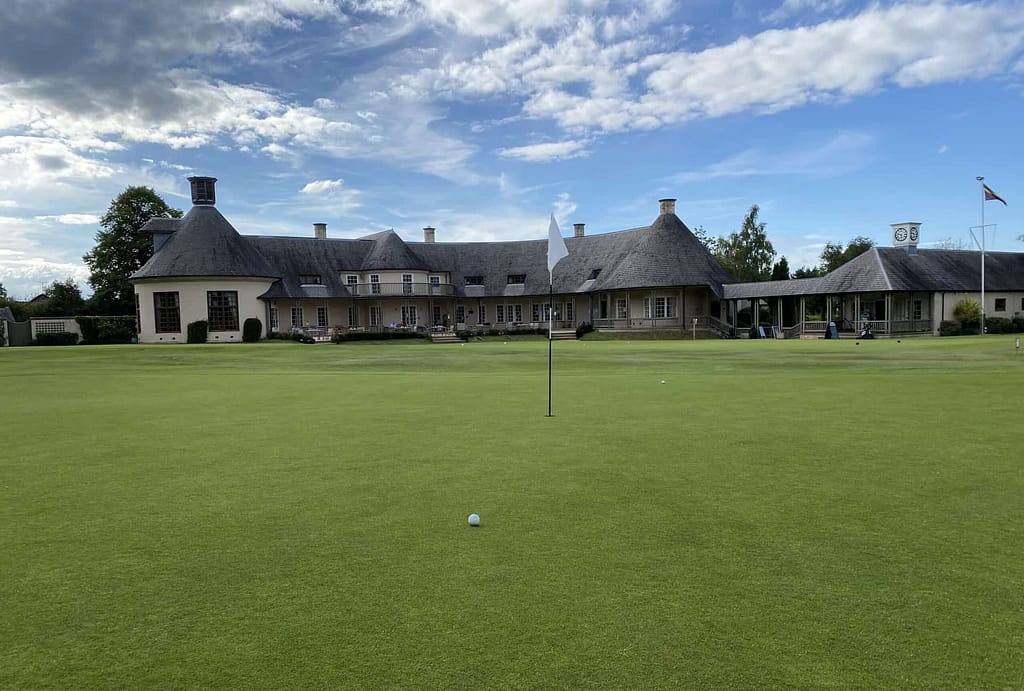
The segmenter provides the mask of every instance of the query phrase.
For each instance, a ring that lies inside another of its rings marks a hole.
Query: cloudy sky
[[[0,58],[0,281],[14,296],[29,297],[50,281],[74,276],[88,293],[82,255],[92,247],[99,220],[113,198],[128,185],[150,185],[173,206],[188,210],[188,174],[218,177],[218,207],[242,234],[312,235],[312,222],[326,222],[331,237],[355,237],[392,227],[407,239],[421,239],[423,225],[437,226],[437,241],[541,238],[553,211],[567,235],[573,222],[586,222],[588,234],[646,225],[656,217],[659,197],[678,197],[677,213],[687,224],[720,236],[736,230],[750,205],[759,204],[771,240],[793,267],[814,264],[823,244],[865,234],[889,245],[891,222],[922,221],[922,242],[967,242],[982,213],[978,174],[1010,203],[985,205],[985,222],[998,224],[994,248],[1024,251],[1024,99],[1024,1],[863,3],[844,0],[645,0],[183,0],[149,3],[114,0],[5,0]]]

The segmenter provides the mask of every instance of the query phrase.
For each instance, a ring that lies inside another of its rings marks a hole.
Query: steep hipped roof
[[[365,239],[324,239],[289,237],[245,236],[246,240],[279,271],[282,279],[274,283],[263,297],[269,299],[316,297],[347,297],[351,294],[344,284],[343,273],[347,271],[357,273],[373,247],[374,241]],[[300,284],[300,276],[306,274],[317,274],[321,277],[322,285],[315,296]]]
[[[365,258],[361,268],[368,271],[373,270],[426,270],[427,268],[421,260],[410,249],[408,245],[391,229],[368,237],[373,243],[371,251]]]
[[[872,248],[823,277],[817,278],[727,285],[725,289],[725,298],[736,299],[797,295],[920,291],[973,292],[981,289],[981,253],[976,251],[929,249],[907,250],[903,248]],[[1024,253],[988,252],[985,259],[985,275],[986,291],[1024,291]]]
[[[177,229],[160,249],[132,276],[131,280],[173,277],[211,276],[260,277],[276,278],[282,275],[280,270],[270,265],[264,257],[249,242],[242,238],[213,205],[195,205],[177,224]]]
[[[683,286],[708,285],[718,296],[722,293],[721,284],[734,281],[733,277],[719,265],[706,248],[674,213],[662,213],[649,228],[641,229],[634,245],[608,273],[602,272],[595,285],[595,289],[608,290],[632,287]]]

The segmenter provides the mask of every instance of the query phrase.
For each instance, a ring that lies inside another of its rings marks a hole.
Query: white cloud
[[[693,119],[719,117],[744,111],[775,112],[814,103],[833,103],[892,85],[907,88],[1003,73],[1019,59],[1024,43],[1024,13],[1011,11],[1013,2],[961,5],[935,1],[885,7],[874,5],[859,14],[810,26],[772,30],[695,52],[663,50],[656,34],[626,25],[608,32],[608,20],[567,17],[550,43],[536,33],[518,33],[464,60],[449,56],[438,65],[396,79],[392,91],[428,100],[440,96],[468,100],[497,97],[517,99],[525,116],[552,120],[569,132],[652,129]],[[829,2],[803,2],[789,5],[821,10],[839,6]]]
[[[501,157],[517,159],[533,162],[545,162],[563,159],[582,157],[586,156],[590,153],[586,150],[587,142],[579,140],[569,140],[560,142],[541,143],[517,147],[499,149],[498,153]]]
[[[806,12],[819,14],[838,11],[845,5],[845,0],[784,0],[781,6],[764,16],[763,20],[769,22],[779,22],[790,17]]]
[[[423,6],[424,12],[429,18],[454,25],[461,34],[483,36],[494,36],[514,31],[546,29],[558,26],[577,13],[601,15],[608,4],[608,0],[427,0]]]
[[[33,189],[52,188],[54,184],[74,183],[82,179],[110,178],[118,168],[101,160],[87,158],[77,153],[65,143],[59,140],[45,137],[19,136],[0,136],[0,169],[19,171],[16,177],[0,177],[0,190],[16,190],[20,193]]]
[[[939,147],[938,152],[941,155],[946,153],[952,148],[948,145],[944,144]]]
[[[15,200],[0,200],[0,208],[17,208],[18,204]]]
[[[56,221],[59,223],[67,225],[97,225],[100,221],[100,217],[90,214],[63,214],[59,215],[50,215],[36,216],[35,219],[42,221]]]
[[[333,190],[337,190],[341,188],[343,184],[343,179],[338,179],[334,180],[320,180],[309,182],[301,189],[301,193],[306,194],[322,194]]]

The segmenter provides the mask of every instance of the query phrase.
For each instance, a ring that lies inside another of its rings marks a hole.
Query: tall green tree
[[[8,297],[7,292],[2,283],[0,283],[0,299],[5,299]]]
[[[708,234],[703,225],[699,225],[692,231],[694,235],[712,254],[716,254],[718,240]]]
[[[74,316],[80,314],[85,306],[85,301],[77,284],[71,277],[63,281],[55,281],[45,287],[42,294],[45,299],[37,305],[31,305],[32,315],[41,317]]]
[[[771,280],[788,280],[790,277],[790,272],[788,262],[785,256],[781,256],[778,262],[776,262],[772,269]]]
[[[822,275],[820,269],[816,267],[801,267],[792,273],[792,278],[796,279],[817,277]]]
[[[90,302],[90,310],[98,314],[113,315],[134,315],[134,290],[127,279],[148,260],[152,253],[152,239],[137,232],[152,217],[180,218],[183,212],[169,206],[149,187],[129,186],[112,201],[108,210],[101,220],[102,229],[96,233],[96,246],[82,258],[91,270],[89,282],[95,292]]]
[[[820,256],[820,267],[823,273],[829,273],[874,247],[876,243],[868,237],[858,236],[849,241],[844,249],[841,244],[828,242]]]
[[[727,238],[718,238],[716,256],[721,265],[739,281],[743,282],[764,281],[770,278],[774,260],[776,254],[771,243],[768,239],[765,230],[766,223],[758,220],[759,207],[755,204],[750,209],[744,220],[740,231],[732,233]]]

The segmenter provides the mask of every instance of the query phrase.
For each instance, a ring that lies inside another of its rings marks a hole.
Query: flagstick
[[[547,417],[552,417],[552,342],[553,310],[552,306],[553,298],[553,270],[549,274],[550,278],[549,283],[549,356],[548,387],[548,410]]]
[[[981,187],[981,233],[982,237],[981,246],[981,298],[980,321],[980,335],[985,335],[985,206],[986,198],[985,194],[984,177],[979,175],[977,178]]]

